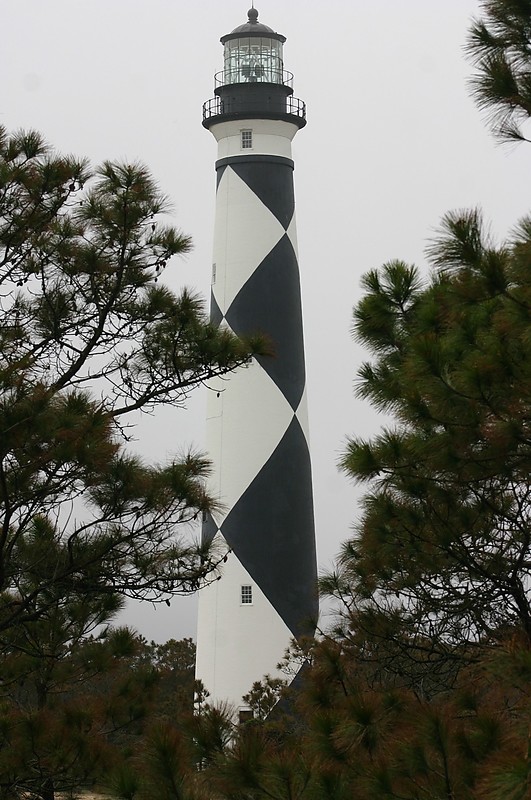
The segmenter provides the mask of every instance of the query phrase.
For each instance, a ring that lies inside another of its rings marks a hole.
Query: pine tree
[[[203,486],[209,467],[202,455],[190,452],[163,465],[149,464],[126,450],[136,412],[152,412],[163,403],[182,407],[190,389],[246,363],[260,342],[241,340],[209,324],[200,299],[185,289],[178,296],[160,282],[160,276],[172,257],[190,251],[191,239],[159,219],[169,206],[144,166],[106,162],[93,173],[85,162],[53,153],[36,132],[10,134],[0,130],[0,489],[0,643],[9,639],[8,629],[37,619],[74,593],[86,597],[108,594],[160,601],[175,593],[194,590],[216,565],[216,557],[179,533],[179,529],[212,506]]]
[[[67,610],[59,608],[36,621],[12,628],[11,648],[2,654],[2,682],[0,698],[2,721],[0,728],[0,798],[29,797],[53,800],[57,793],[69,793],[94,786],[94,782],[106,777],[129,749],[137,743],[143,731],[144,721],[155,713],[159,676],[148,664],[130,666],[142,643],[129,629],[109,629],[108,623],[117,609],[105,597],[97,610],[93,597],[85,601],[74,597]]]
[[[521,629],[531,643],[530,573],[531,563],[530,491],[531,449],[529,430],[531,399],[531,368],[527,354],[531,325],[531,220],[523,220],[512,238],[497,248],[486,236],[478,212],[447,214],[440,235],[428,248],[435,272],[427,285],[422,285],[417,270],[397,261],[364,278],[367,294],[355,311],[355,332],[372,350],[375,359],[361,368],[358,391],[379,409],[393,414],[399,424],[368,440],[352,436],[341,465],[357,481],[371,482],[355,538],[344,546],[338,574],[327,581],[328,588],[349,599],[351,629],[367,631],[383,645],[375,651],[396,668],[403,666],[398,653],[408,651],[430,671],[440,658],[448,665],[472,646],[496,642],[510,629]]]
[[[496,244],[489,235],[479,210],[448,213],[426,251],[433,271],[425,282],[416,268],[395,260],[367,274],[362,282],[367,294],[354,311],[354,334],[372,351],[373,361],[361,367],[357,392],[377,409],[393,416],[397,423],[370,440],[352,436],[341,466],[352,479],[368,484],[355,537],[344,545],[337,572],[324,579],[323,587],[343,601],[347,628],[359,652],[365,652],[369,660],[431,693],[452,683],[463,658],[473,658],[485,645],[493,646],[517,630],[531,643],[530,571],[531,565],[530,489],[531,441],[529,436],[531,377],[528,354],[531,325],[531,218],[524,218],[502,244]],[[522,140],[522,128],[531,113],[529,101],[531,5],[527,0],[484,0],[484,18],[473,23],[468,47],[477,67],[472,89],[479,106],[490,111],[498,134]]]
[[[529,135],[525,128],[531,112],[531,74],[529,70],[529,43],[531,39],[531,3],[527,0],[483,0],[480,5],[484,13],[483,17],[474,21],[469,34],[467,50],[477,70],[471,81],[473,95],[478,105],[485,113],[495,135],[503,141],[529,141]]]

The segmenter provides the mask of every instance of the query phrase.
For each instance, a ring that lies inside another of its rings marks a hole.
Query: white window
[[[252,133],[253,133],[251,129],[241,130],[241,149],[251,149],[253,146],[253,138]]]
[[[252,585],[241,585],[241,605],[248,604],[252,604],[253,601],[252,596]]]

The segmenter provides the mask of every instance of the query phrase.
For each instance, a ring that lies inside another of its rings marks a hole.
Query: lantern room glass
[[[258,37],[244,37],[236,39],[232,39],[226,42],[224,48],[224,84],[263,82],[282,84],[283,80],[283,63],[282,42],[275,39]]]

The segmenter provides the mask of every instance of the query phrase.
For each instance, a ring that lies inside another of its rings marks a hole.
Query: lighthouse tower
[[[294,206],[292,139],[306,123],[305,104],[293,96],[292,75],[283,69],[283,36],[258,21],[258,10],[251,8],[247,22],[221,38],[224,49],[224,69],[215,76],[215,97],[203,105],[203,124],[218,142],[216,210],[212,272],[211,320],[239,335],[262,333],[270,339],[273,355],[255,358],[247,368],[209,385],[207,417],[207,449],[214,468],[208,488],[220,505],[204,522],[203,537],[229,552],[221,578],[199,592],[196,675],[210,692],[212,702],[228,701],[243,718],[249,713],[241,697],[266,674],[279,676],[276,667],[291,639],[314,634],[318,611],[313,506],[308,430],[302,317]]]

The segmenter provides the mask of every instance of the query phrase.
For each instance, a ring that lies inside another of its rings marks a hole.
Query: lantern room
[[[282,84],[284,80],[283,71],[283,45],[285,37],[275,32],[267,26],[258,22],[258,12],[254,7],[248,10],[248,22],[238,27],[221,39],[224,49],[224,59],[223,84],[248,83],[264,82]]]

